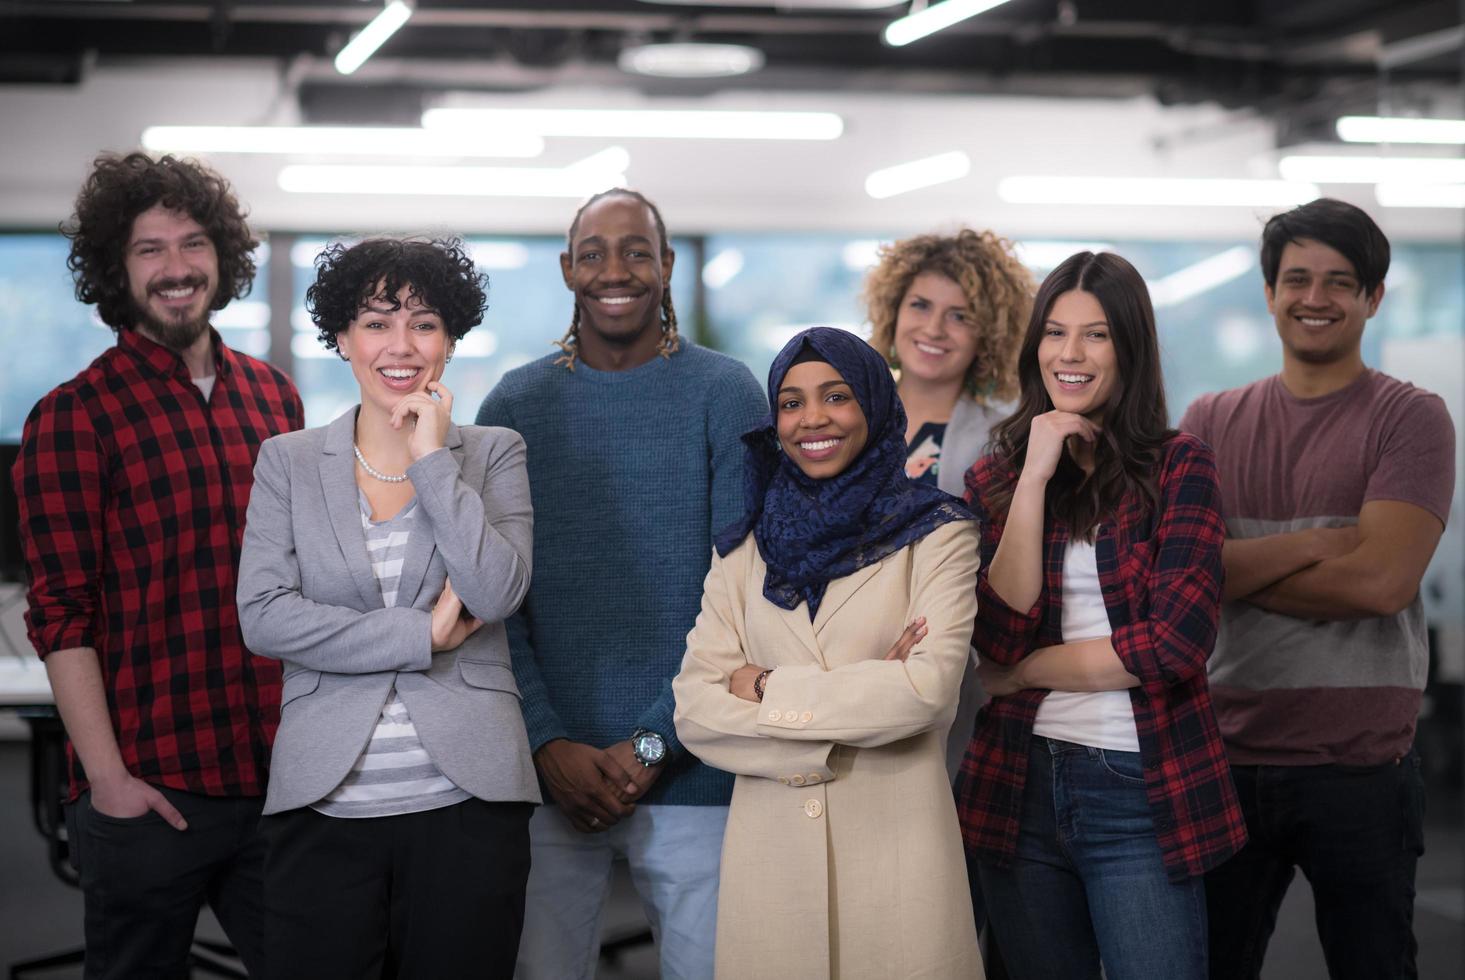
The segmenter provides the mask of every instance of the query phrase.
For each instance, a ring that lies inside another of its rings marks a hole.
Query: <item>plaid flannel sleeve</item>
[[[98,578],[104,544],[103,522],[105,457],[90,417],[75,395],[60,389],[39,402],[27,420],[14,479],[20,514],[21,537],[29,576],[27,627],[29,640],[42,658],[60,649],[96,646],[94,626],[100,587]]]
[[[1113,631],[1113,647],[1127,671],[1145,683],[1179,684],[1204,671],[1217,634],[1223,579],[1221,552],[1225,534],[1215,460],[1212,451],[1193,436],[1180,436],[1166,462],[1153,554],[1147,574],[1148,616]]]

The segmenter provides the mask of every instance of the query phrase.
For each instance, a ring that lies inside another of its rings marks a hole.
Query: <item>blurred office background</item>
[[[991,8],[912,41],[899,35],[925,5],[872,0],[428,0],[405,6],[370,0],[41,0],[0,3],[0,444],[15,444],[30,406],[112,343],[112,333],[74,300],[59,225],[97,151],[144,148],[205,158],[231,180],[262,240],[254,291],[215,318],[226,343],[280,365],[298,381],[311,426],[326,423],[353,402],[350,370],[319,347],[302,300],[323,244],[379,232],[465,235],[491,282],[488,318],[460,344],[448,376],[464,423],[502,372],[548,352],[571,315],[557,260],[571,215],[587,193],[623,182],[660,204],[677,254],[672,290],[685,334],[743,359],[759,377],[792,331],[818,323],[865,329],[858,288],[882,241],[967,224],[1009,236],[1038,278],[1076,249],[1114,249],[1133,261],[1151,285],[1159,321],[1173,418],[1197,395],[1274,373],[1281,351],[1263,299],[1255,240],[1267,215],[1325,193],[1367,208],[1395,245],[1386,299],[1364,338],[1367,363],[1441,394],[1465,439],[1465,111],[1460,87],[1464,32],[1458,0],[1301,0],[1279,3],[1130,0],[946,0],[929,8]],[[1434,657],[1419,739],[1431,783],[1430,850],[1420,874],[1421,964],[1459,977],[1465,933],[1460,824],[1465,651],[1465,537],[1458,475],[1455,511],[1424,585]],[[0,817],[4,868],[34,858],[37,888],[66,904],[53,914],[0,874],[0,963],[45,945],[16,915],[56,921],[56,941],[79,936],[79,897],[44,877],[43,843],[22,823],[27,772],[22,747],[0,745],[0,796],[22,816]],[[1269,977],[1321,976],[1300,882],[1277,941],[1298,951]],[[405,22],[357,67],[337,55],[385,9]],[[23,645],[17,605],[3,602],[0,624]]]

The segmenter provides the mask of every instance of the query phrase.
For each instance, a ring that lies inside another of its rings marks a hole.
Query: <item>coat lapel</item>
[[[330,424],[327,433],[320,466],[322,489],[330,521],[347,567],[368,610],[383,608],[381,590],[371,569],[361,522],[361,512],[355,475],[356,463],[353,450],[354,430],[357,411],[352,409]]]
[[[398,586],[397,606],[415,606],[432,558],[436,551],[435,536],[420,507],[420,489],[418,490],[419,508],[412,533],[409,537]],[[445,446],[452,454],[461,471],[463,456],[461,433],[457,426],[450,424],[444,442]]]
[[[769,601],[768,605],[774,615],[820,665],[827,669],[827,664],[819,645],[805,604],[801,603],[792,610],[782,609]],[[758,597],[764,603],[763,588],[767,567],[754,542],[752,549],[752,560],[746,595]],[[751,533],[748,541],[754,541]]]
[[[883,559],[858,569],[848,575],[830,582],[826,590],[812,625],[812,631],[817,636],[837,611],[853,597],[857,591],[875,575],[883,564]],[[807,612],[803,614],[807,621]]]

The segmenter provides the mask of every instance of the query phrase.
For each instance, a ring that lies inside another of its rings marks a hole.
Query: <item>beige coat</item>
[[[805,605],[783,611],[762,596],[765,566],[751,537],[724,559],[714,558],[680,673],[674,681],[677,733],[689,750],[711,765],[738,774],[722,854],[716,960],[720,980],[773,977],[968,980],[982,977],[958,823],[942,756],[974,623],[978,537],[974,522],[954,522],[877,563],[830,583],[812,625]],[[731,672],[749,662],[772,668],[761,705],[737,698],[727,689]],[[924,614],[930,631],[906,663],[882,660],[907,624]]]

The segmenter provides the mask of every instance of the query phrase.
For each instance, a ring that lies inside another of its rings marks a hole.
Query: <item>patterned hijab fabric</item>
[[[907,419],[886,363],[867,343],[846,331],[818,326],[797,334],[782,350],[769,369],[768,396],[776,414],[779,389],[789,368],[809,349],[831,365],[850,386],[867,423],[868,439],[862,451],[845,471],[825,479],[810,478],[781,449],[772,413],[762,426],[744,435],[746,451],[744,486],[746,513],[718,536],[714,545],[724,558],[751,533],[767,566],[763,592],[768,601],[791,611],[804,601],[812,621],[829,582],[883,559],[951,521],[973,519],[961,501],[931,486],[919,484],[905,476]]]

